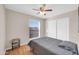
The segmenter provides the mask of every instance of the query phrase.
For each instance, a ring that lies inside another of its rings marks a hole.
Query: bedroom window
[[[35,38],[40,37],[40,21],[39,20],[31,19],[29,21],[29,38]]]

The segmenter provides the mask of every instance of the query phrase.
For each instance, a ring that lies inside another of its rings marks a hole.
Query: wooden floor
[[[11,49],[7,51],[6,51],[5,55],[33,55],[33,53],[31,51],[30,47],[28,45],[24,45],[19,48],[16,48],[12,50]]]

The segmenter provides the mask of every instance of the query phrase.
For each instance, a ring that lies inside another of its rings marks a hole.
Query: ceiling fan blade
[[[51,9],[46,9],[48,10],[44,10],[47,11],[54,11]]]
[[[40,11],[39,9],[38,9],[33,9],[31,10]]]

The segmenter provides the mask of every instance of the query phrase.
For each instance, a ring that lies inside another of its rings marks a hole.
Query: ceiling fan
[[[40,14],[46,15],[46,12],[53,11],[52,9],[48,9],[46,8],[46,4],[44,4],[40,7],[38,8],[40,9],[32,9],[39,12],[37,13]]]

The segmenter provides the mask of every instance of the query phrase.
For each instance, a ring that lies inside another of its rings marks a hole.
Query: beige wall
[[[0,54],[5,54],[5,41],[6,37],[5,28],[5,23],[6,25],[5,20],[5,11],[3,5],[0,5]]]
[[[28,26],[29,18],[33,18],[40,19],[38,18],[24,14],[17,12],[6,9],[6,13],[7,27],[7,36],[6,45],[6,49],[11,47],[10,41],[15,38],[20,38],[21,40],[21,44],[25,44],[26,43],[27,44],[29,40],[29,30]],[[41,22],[41,27],[40,32],[41,36],[44,36],[45,35],[45,31],[44,28],[45,30],[44,25],[44,20],[42,19],[38,20]]]
[[[66,13],[56,16],[55,16],[51,18],[52,20],[56,19],[67,18],[65,17],[69,18],[69,40],[78,44],[78,48],[79,46],[79,39],[78,26],[78,10],[76,10]]]

